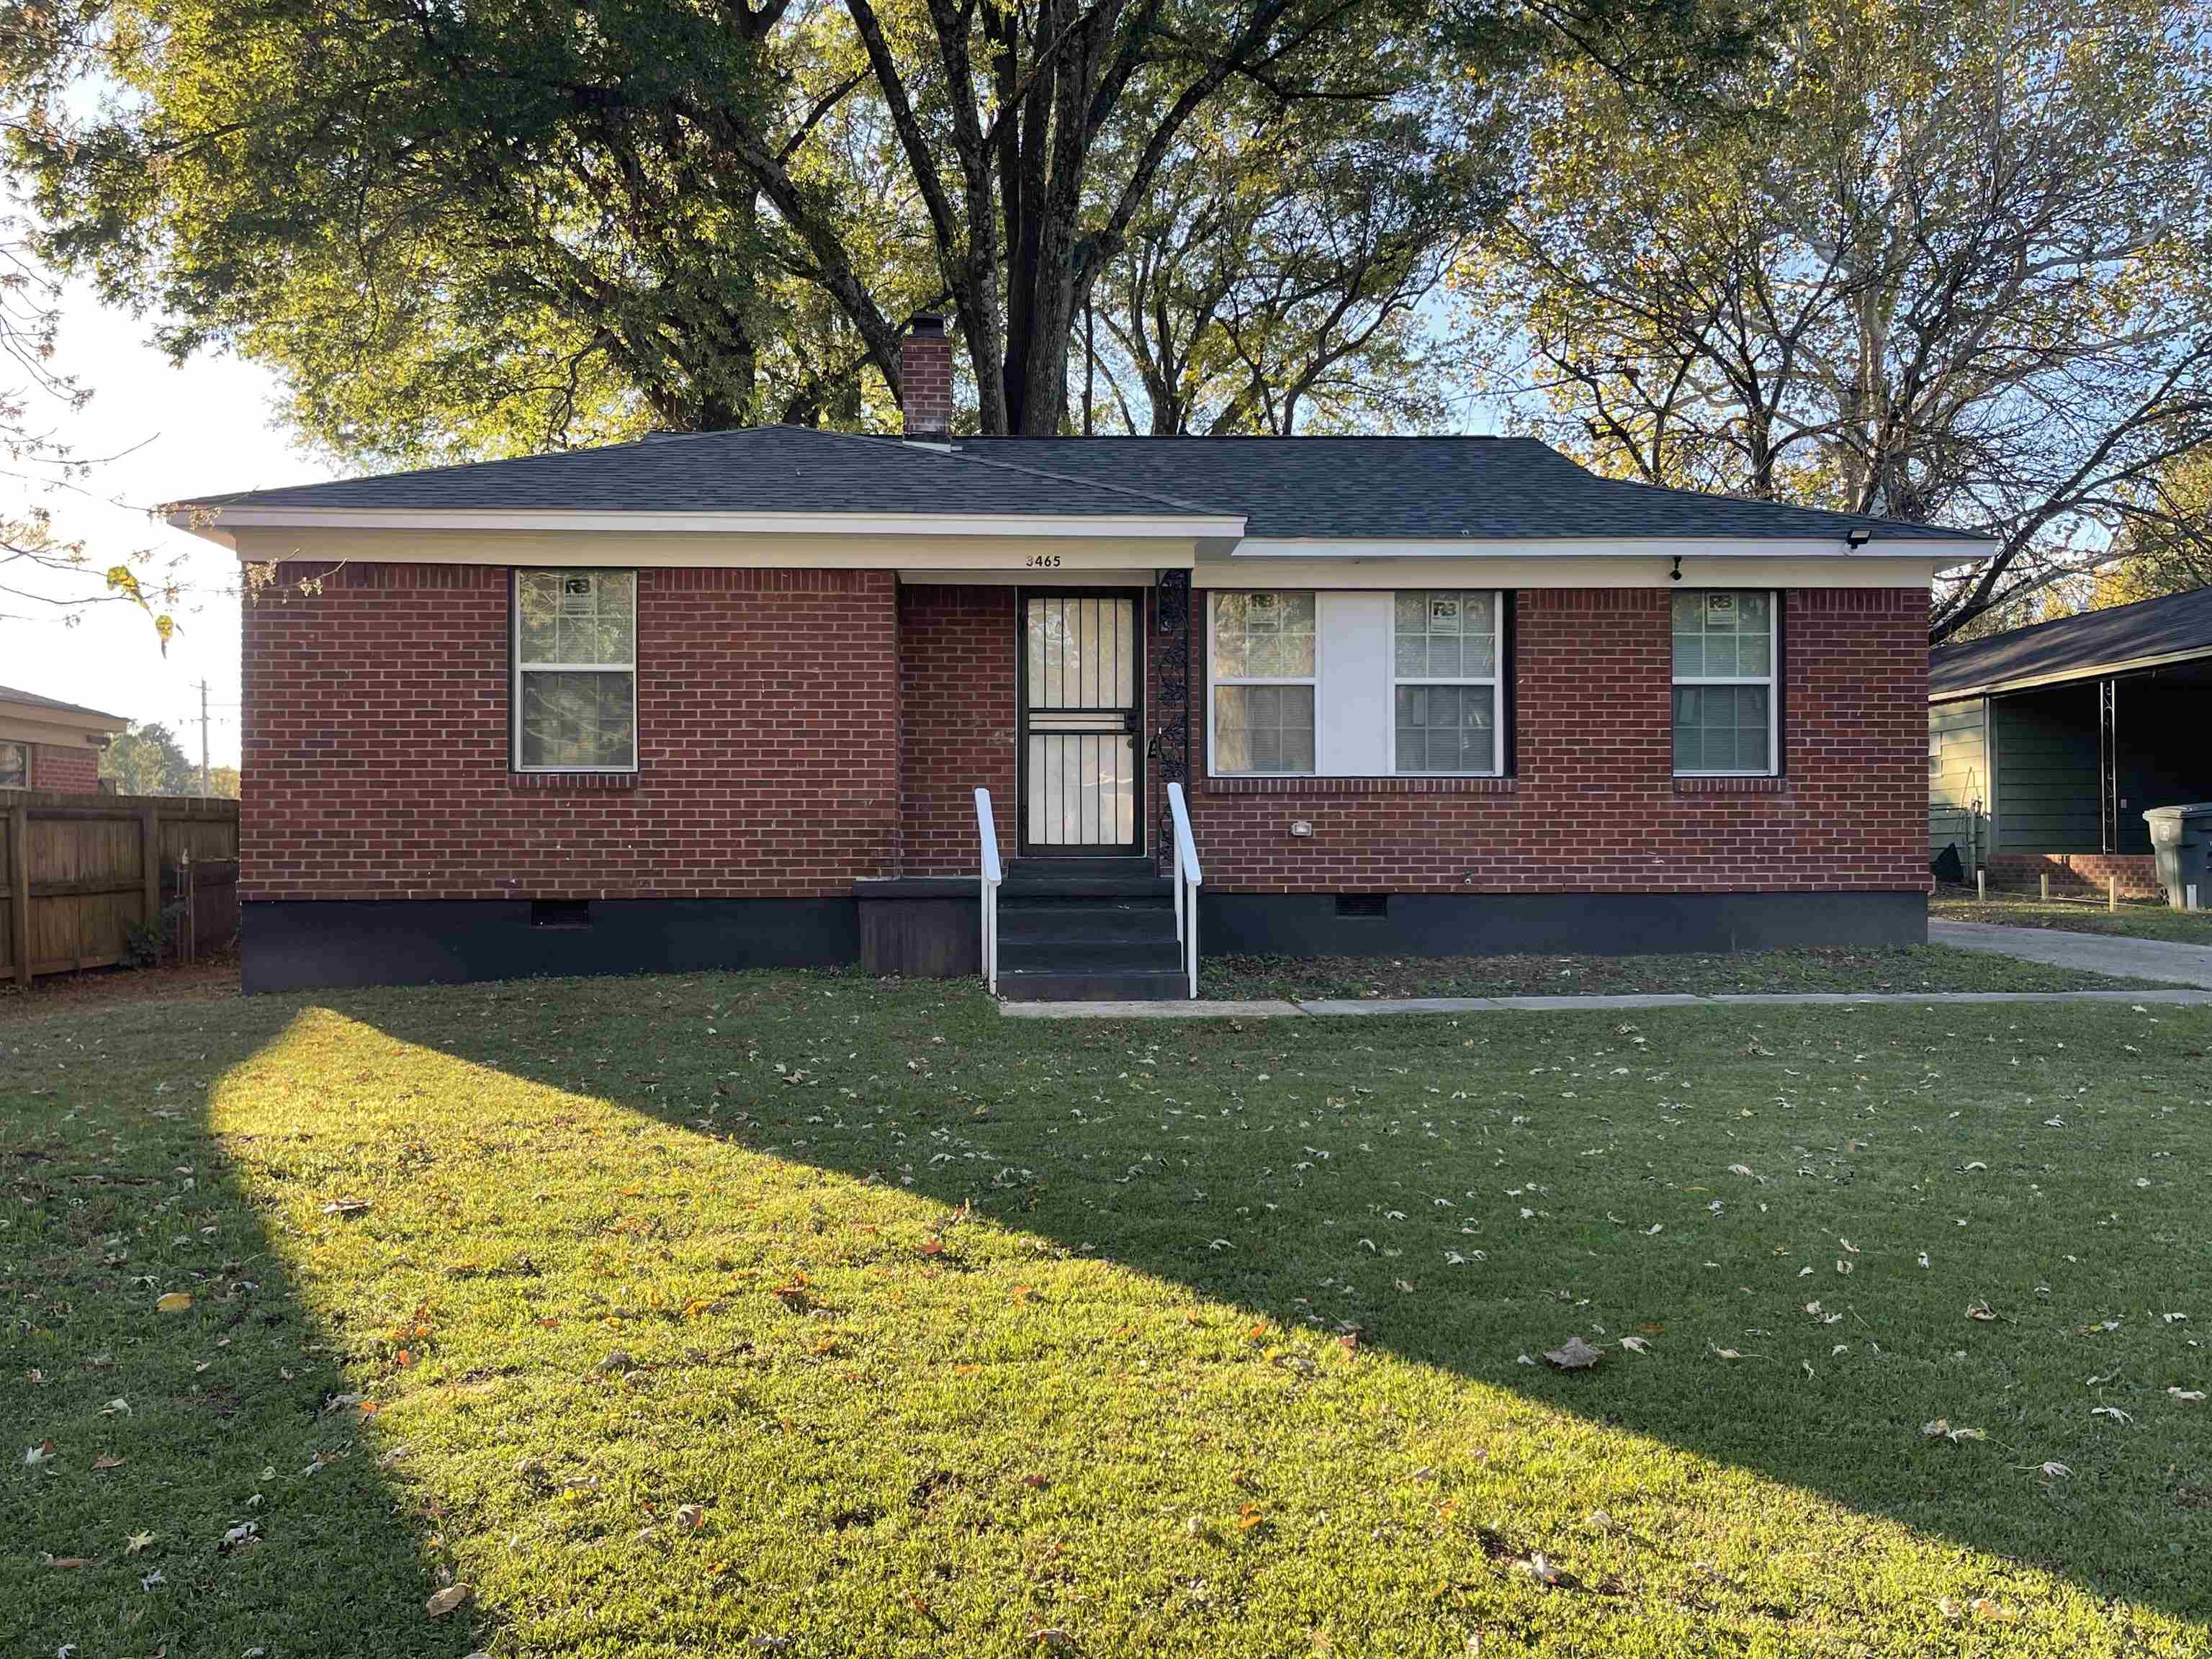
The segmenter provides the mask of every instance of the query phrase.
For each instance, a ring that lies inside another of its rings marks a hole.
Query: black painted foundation
[[[294,901],[249,902],[241,907],[242,987],[247,994],[368,986],[461,982],[536,976],[704,971],[851,964],[860,957],[857,906],[851,898],[677,900],[593,900],[586,904],[584,925],[542,906],[537,926],[529,901]]]
[[[242,907],[243,981],[247,993],[567,975],[859,965],[871,974],[961,978],[979,971],[978,908],[972,880],[860,883],[848,898],[589,901],[580,927],[572,912],[520,901],[298,901],[250,902]],[[1920,892],[1388,895],[1380,914],[1342,914],[1335,893],[1267,895],[1200,892],[1202,955],[1404,956],[1732,952],[1800,947],[1871,948],[1926,943],[1926,897]]]
[[[1255,954],[1296,956],[1472,956],[1522,954],[1627,955],[1752,951],[1796,947],[1867,948],[1926,944],[1926,898],[1917,891],[1829,893],[1577,893],[1529,895],[1400,894],[1389,896],[1381,915],[1342,915],[1335,894],[1258,895],[1200,891],[1201,955]]]

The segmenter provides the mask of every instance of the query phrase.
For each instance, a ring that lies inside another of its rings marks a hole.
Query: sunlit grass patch
[[[4,1248],[43,1380],[6,1379],[6,1416],[57,1442],[52,1463],[11,1472],[11,1520],[81,1568],[8,1567],[33,1650],[216,1651],[258,1620],[355,1632],[362,1653],[1110,1653],[2202,1652],[2212,1417],[2166,1390],[2203,1386],[2190,1297],[2203,1283],[2206,1014],[2192,1009],[1797,1011],[1523,1020],[1043,1027],[1000,1021],[965,988],[757,976],[495,987],[179,1012],[125,1034],[62,1018],[6,1039],[21,1085],[0,1095],[20,1200]],[[122,1370],[142,1396],[198,1413],[219,1377],[233,1413],[200,1438],[137,1443],[127,1467],[94,1474],[103,1392]],[[131,1259],[112,1265],[68,1200],[94,1178]],[[1559,1373],[1540,1356],[1573,1334],[1605,1351],[1595,1370]],[[225,1552],[220,1520],[259,1490],[257,1537]],[[125,1525],[155,1528],[162,1554],[120,1555]],[[65,1258],[67,1305],[38,1292],[37,1270]],[[470,1599],[438,1621],[422,1603],[450,1580]],[[166,1323],[144,1310],[170,1289],[197,1298]],[[1936,1417],[1984,1439],[1923,1435]]]

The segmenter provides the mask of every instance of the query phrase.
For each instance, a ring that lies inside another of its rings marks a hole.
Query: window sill
[[[634,771],[614,773],[564,772],[510,772],[507,783],[511,791],[520,793],[592,793],[630,791],[638,787],[639,774]]]
[[[1784,776],[1676,776],[1673,781],[1674,793],[1682,795],[1780,795],[1789,793],[1789,780]]]
[[[1200,793],[1220,795],[1328,796],[1390,795],[1508,795],[1516,793],[1518,780],[1511,776],[1288,776],[1207,777],[1196,785]]]

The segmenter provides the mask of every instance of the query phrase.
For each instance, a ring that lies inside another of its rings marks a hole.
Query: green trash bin
[[[2149,829],[2158,880],[2175,909],[2197,909],[2212,902],[2212,802],[2154,808],[2142,813]]]

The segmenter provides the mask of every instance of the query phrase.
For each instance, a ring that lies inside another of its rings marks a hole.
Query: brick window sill
[[[1431,795],[1511,795],[1517,791],[1517,780],[1513,777],[1334,776],[1330,777],[1224,777],[1200,779],[1194,786],[1199,793],[1207,795],[1330,796]]]
[[[1787,777],[1678,777],[1673,780],[1673,792],[1678,795],[1785,795],[1790,791]]]
[[[635,773],[509,773],[508,789],[517,793],[581,793],[632,791],[639,786],[639,775]]]

